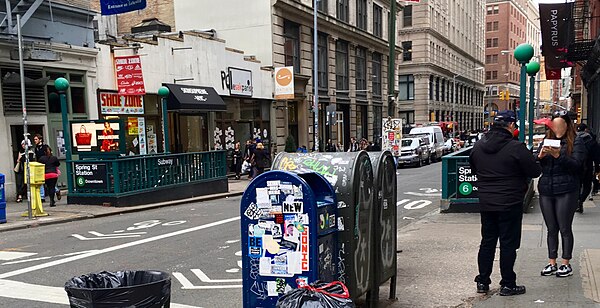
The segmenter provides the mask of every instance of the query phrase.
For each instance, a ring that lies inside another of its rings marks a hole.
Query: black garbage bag
[[[121,307],[152,308],[169,307],[170,303],[171,280],[169,274],[161,271],[124,271],[110,272],[104,271],[99,273],[93,273],[86,275],[75,277],[66,282],[65,287],[70,303],[71,307],[80,308],[114,308]]]
[[[283,295],[279,298],[276,304],[276,307],[281,308],[354,308],[355,306],[350,298],[348,290],[344,284],[338,281],[327,283],[318,281],[310,285],[298,281],[298,289],[294,289]]]

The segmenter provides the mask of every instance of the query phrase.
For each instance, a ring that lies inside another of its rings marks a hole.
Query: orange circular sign
[[[279,85],[284,87],[289,85],[292,81],[292,73],[289,69],[284,67],[284,68],[279,69],[275,77],[276,77],[276,83]]]

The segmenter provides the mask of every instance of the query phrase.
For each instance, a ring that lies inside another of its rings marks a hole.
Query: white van
[[[426,134],[429,139],[429,143],[431,156],[430,159],[432,162],[441,160],[443,155],[444,147],[444,139],[442,131],[439,126],[425,126],[423,127],[417,127],[410,130],[410,135],[419,135]]]

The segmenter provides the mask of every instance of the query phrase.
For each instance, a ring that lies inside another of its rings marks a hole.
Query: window
[[[339,39],[336,43],[336,90],[343,90],[347,91],[349,88],[349,70],[348,47],[348,43]],[[349,94],[346,92],[342,92],[339,94],[347,96]]]
[[[349,21],[349,0],[337,0],[337,18],[342,21],[347,22]]]
[[[499,7],[498,5],[494,5],[493,8],[493,14],[499,14]]]
[[[491,71],[486,71],[486,80],[491,80]]]
[[[495,80],[498,78],[498,71],[492,71],[492,79]]]
[[[399,78],[399,100],[414,100],[414,76],[412,75],[400,75]]]
[[[360,29],[365,30],[367,29],[367,0],[356,0],[357,27]]]
[[[381,7],[375,4],[373,6],[373,34],[378,37],[382,37],[383,36],[383,32],[382,9]]]
[[[403,10],[403,27],[411,27],[412,25],[412,7],[411,5],[407,5]]]
[[[498,31],[499,29],[499,23],[498,21],[494,21],[492,26],[492,30],[494,31]]]
[[[493,6],[487,6],[487,15],[492,15],[499,14],[499,6],[497,5]]]
[[[381,140],[382,124],[382,118],[383,116],[382,111],[382,107],[380,106],[373,106],[373,139],[375,143],[375,144],[380,145]]]
[[[434,78],[433,75],[430,75],[429,80],[429,99],[432,100],[433,100],[433,82]]]
[[[492,22],[487,22],[486,25],[486,31],[492,31]]]
[[[445,101],[446,81],[442,79],[441,88],[441,100],[444,101]]]
[[[489,48],[494,47],[498,47],[498,38],[489,38],[487,39],[486,40],[486,47]]]
[[[435,100],[438,101],[439,101],[440,97],[440,81],[439,77],[436,78],[435,91]]]
[[[356,47],[356,84],[357,96],[366,96],[367,83],[366,80],[367,71],[366,60],[366,52],[367,54],[366,48],[360,47]]]
[[[320,89],[328,89],[328,36],[320,32],[318,35],[318,85]]]
[[[380,98],[382,94],[382,68],[381,70],[382,62],[382,56],[380,53],[374,52],[372,56],[372,85],[373,89],[372,92],[374,97],[376,97]]]
[[[406,42],[402,42],[403,54],[403,61],[411,61],[412,59],[412,41],[404,41]]]
[[[300,44],[299,46],[300,29],[299,25],[286,20],[284,22],[284,47],[285,65],[294,67],[294,73],[300,73]]]
[[[54,86],[55,79],[59,77],[63,77],[70,81],[69,87],[66,91],[67,97],[68,113],[75,114],[86,114],[86,94],[85,79],[83,73],[69,73],[45,71],[46,76],[50,77],[50,80],[46,86],[48,101],[48,109],[49,113],[61,113],[62,109],[61,108],[58,92]]]
[[[328,1],[326,0],[318,0],[317,3],[317,7],[318,11],[325,13],[327,13]]]

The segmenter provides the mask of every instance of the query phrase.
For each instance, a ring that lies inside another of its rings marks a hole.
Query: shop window
[[[85,114],[86,112],[86,107],[85,88],[79,87],[71,87],[70,95],[71,107],[71,112],[75,114]]]

